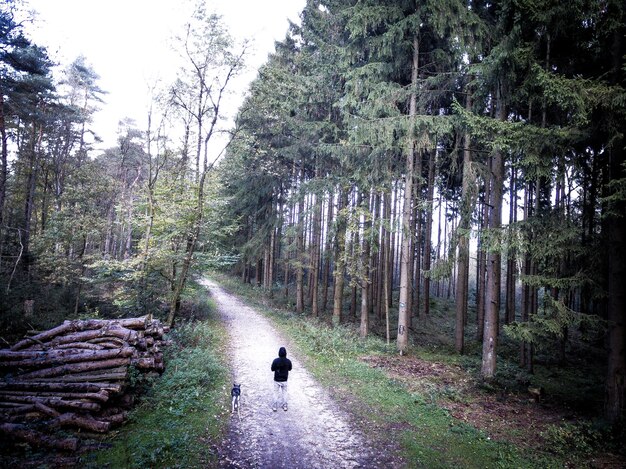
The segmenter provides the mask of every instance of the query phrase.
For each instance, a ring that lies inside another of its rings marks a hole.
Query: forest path
[[[365,468],[394,467],[383,453],[371,449],[360,432],[350,424],[348,414],[339,409],[327,392],[302,365],[296,354],[291,353],[289,344],[265,317],[227,292],[213,281],[204,280],[203,284],[210,290],[221,316],[229,331],[230,339],[230,364],[233,370],[233,380],[241,385],[242,395],[241,420],[236,414],[232,416],[227,436],[220,449],[220,468]],[[293,369],[289,374],[288,391],[289,411],[272,411],[273,375],[270,369],[272,360],[278,356],[278,349],[282,346],[287,347],[287,357],[292,361]]]

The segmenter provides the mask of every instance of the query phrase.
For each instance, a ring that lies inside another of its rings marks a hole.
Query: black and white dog
[[[240,410],[241,385],[241,384],[233,384],[233,388],[231,390],[231,412],[234,413],[236,409],[238,415],[241,419]]]

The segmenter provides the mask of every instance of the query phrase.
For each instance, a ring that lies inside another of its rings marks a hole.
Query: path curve
[[[210,290],[230,334],[230,359],[234,374],[233,379],[242,385],[241,419],[232,416],[227,436],[220,449],[220,468],[273,468],[307,469],[316,468],[369,468],[380,467],[381,461],[369,451],[367,443],[360,432],[350,425],[348,415],[337,407],[327,392],[306,370],[288,344],[265,317],[239,300],[212,281],[204,279],[203,284]],[[289,377],[289,411],[272,411],[271,404],[273,374],[270,370],[271,361],[277,357],[279,346],[287,346],[288,357],[294,365]]]

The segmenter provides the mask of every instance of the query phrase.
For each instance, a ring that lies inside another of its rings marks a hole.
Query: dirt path
[[[209,289],[230,332],[231,357],[235,381],[242,384],[242,399],[241,420],[236,415],[232,417],[229,433],[220,450],[220,467],[235,468],[356,468],[393,467],[381,452],[370,452],[361,433],[350,425],[348,416],[335,405],[328,394],[303,367],[296,354],[291,353],[288,343],[281,337],[268,320],[208,279],[204,283]],[[279,346],[286,346],[288,355],[294,366],[288,378],[289,411],[271,411],[273,373],[269,370],[272,360],[277,357]]]

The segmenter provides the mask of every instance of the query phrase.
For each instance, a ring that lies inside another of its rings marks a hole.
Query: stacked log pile
[[[143,373],[161,373],[164,369],[162,346],[166,343],[162,336],[168,330],[159,321],[146,317],[112,320],[84,320],[66,321],[59,326],[24,339],[7,349],[0,349],[0,434],[35,445],[65,450],[76,450],[81,442],[77,437],[55,437],[55,429],[62,428],[74,429],[82,433],[104,433],[125,420],[133,398],[128,392],[132,367]]]

